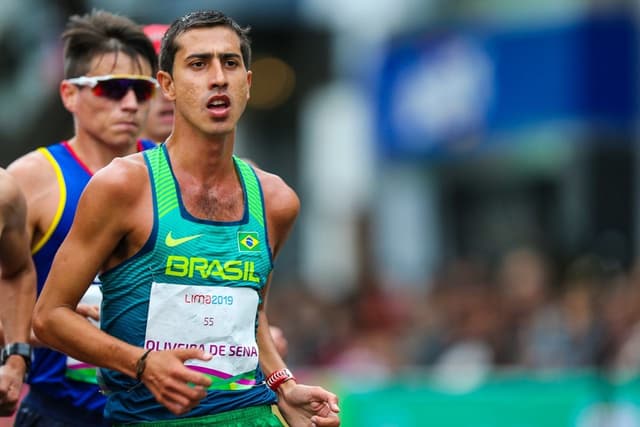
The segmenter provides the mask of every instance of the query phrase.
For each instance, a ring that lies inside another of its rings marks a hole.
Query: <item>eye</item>
[[[200,60],[197,60],[190,63],[190,67],[193,68],[198,69],[202,68],[206,65],[204,61]]]
[[[238,66],[239,65],[239,61],[235,59],[228,59],[224,61],[224,63],[225,67],[230,68],[234,68]]]

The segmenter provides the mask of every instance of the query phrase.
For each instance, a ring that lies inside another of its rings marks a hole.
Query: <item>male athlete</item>
[[[237,124],[247,104],[251,82],[249,31],[218,11],[205,11],[188,14],[173,22],[163,38],[158,79],[163,92],[175,105],[174,128],[166,142],[158,147],[114,161],[91,179],[82,197],[72,229],[60,249],[35,310],[34,329],[41,340],[76,357],[100,366],[108,399],[105,414],[117,425],[137,426],[224,425],[285,426],[280,412],[291,426],[339,426],[337,396],[319,387],[300,385],[281,359],[270,336],[266,306],[273,261],[285,242],[299,211],[299,200],[294,191],[277,176],[255,168],[233,155]],[[101,330],[94,328],[73,310],[97,272],[102,272],[103,306]]]
[[[90,178],[113,159],[140,151],[155,144],[137,139],[157,84],[153,77],[157,68],[157,57],[152,44],[139,26],[127,18],[102,11],[95,11],[83,16],[71,16],[62,37],[64,44],[64,79],[60,85],[60,94],[65,107],[74,117],[74,135],[67,140],[29,153],[13,162],[8,169],[20,185],[25,195],[28,207],[27,230],[37,274],[37,290],[41,292],[55,254],[70,228],[80,196]],[[17,413],[15,425],[45,427],[60,425],[86,427],[109,425],[103,417],[105,398],[96,383],[95,368],[49,348],[36,348],[29,380],[30,388]],[[84,284],[89,287],[84,301],[73,306],[88,326],[87,318],[99,320],[98,305],[102,296],[93,276]],[[74,255],[75,263],[82,264],[85,253],[79,252]],[[31,312],[26,305],[19,310]],[[5,328],[14,320],[6,319]]]

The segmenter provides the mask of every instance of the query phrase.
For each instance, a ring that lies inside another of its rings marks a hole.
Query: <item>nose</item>
[[[121,100],[121,106],[126,109],[132,109],[137,110],[139,106],[139,103],[137,99],[134,91],[133,88],[129,88],[124,96]]]
[[[213,61],[213,64],[211,68],[211,78],[210,83],[213,88],[220,87],[225,87],[227,84],[226,74],[223,65],[220,61]]]

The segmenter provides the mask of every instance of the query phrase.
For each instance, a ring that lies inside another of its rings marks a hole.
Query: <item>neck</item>
[[[70,146],[83,163],[94,173],[99,170],[108,165],[114,158],[136,153],[138,151],[137,146],[137,141],[132,143],[119,145],[108,145],[103,143],[86,141],[77,136],[75,136],[67,141]]]
[[[235,131],[228,134],[214,136],[191,132],[185,133],[174,129],[174,133],[170,135],[165,144],[169,153],[174,171],[180,175],[181,170],[202,182],[221,179],[231,174],[235,174],[232,158],[234,150]]]

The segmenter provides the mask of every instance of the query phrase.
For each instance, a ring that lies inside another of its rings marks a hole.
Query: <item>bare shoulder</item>
[[[56,184],[56,173],[52,165],[46,157],[39,151],[35,150],[24,155],[15,160],[8,166],[7,170],[16,180],[23,191],[29,192],[35,190],[41,190],[49,188]]]
[[[254,167],[255,170],[262,187],[263,192],[268,229],[274,258],[278,254],[288,235],[291,230],[299,212],[300,206],[300,201],[295,191],[279,176]]]
[[[285,221],[293,221],[297,216],[300,206],[300,201],[295,191],[279,176],[275,174],[267,172],[254,166],[259,180],[262,187],[266,208],[269,215],[273,219]]]
[[[106,166],[94,174],[87,186],[88,193],[95,194],[101,198],[107,198],[112,200],[116,203],[122,202],[127,204],[138,195],[142,189],[146,188],[148,181],[148,173],[142,154],[138,153],[128,156],[114,159]]]

